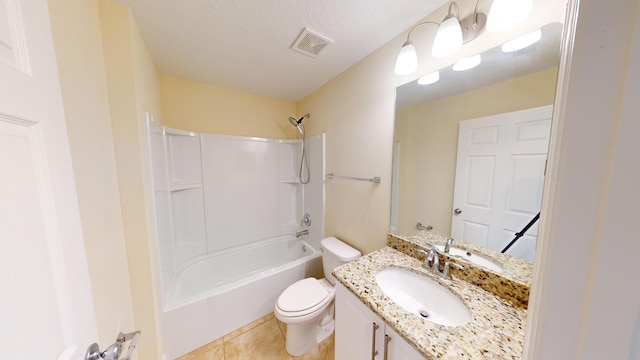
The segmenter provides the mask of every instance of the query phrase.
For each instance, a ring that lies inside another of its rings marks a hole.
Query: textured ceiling
[[[195,0],[117,0],[130,8],[138,25],[144,41],[161,73],[190,80],[283,100],[296,101],[309,94],[410,27],[437,8],[445,4],[446,0]],[[334,41],[314,58],[289,49],[305,27]]]

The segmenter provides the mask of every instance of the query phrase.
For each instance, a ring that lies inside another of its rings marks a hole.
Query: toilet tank
[[[348,262],[355,260],[361,256],[361,252],[334,237],[329,237],[321,240],[321,246],[323,250],[322,259],[325,278],[331,283],[335,285],[336,281],[335,277],[332,274],[333,269]]]

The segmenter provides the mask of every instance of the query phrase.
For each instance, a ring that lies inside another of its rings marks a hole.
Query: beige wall
[[[153,233],[150,225],[151,213],[147,205],[148,184],[147,173],[147,165],[143,150],[145,145],[144,122],[144,112],[148,111],[161,119],[157,73],[141,39],[129,10],[122,5],[109,0],[100,0],[100,13],[112,119],[119,185],[127,253],[130,271],[130,284],[136,328],[141,330],[142,334],[137,351],[140,359],[159,359],[158,333],[156,312],[159,306],[155,292],[155,268],[153,248],[150,246]]]
[[[219,134],[273,138],[296,138],[298,132],[287,120],[289,116],[295,116],[295,104],[292,102],[277,100],[177,78],[161,74],[160,78],[163,120],[164,124],[170,127],[187,130]]]
[[[393,72],[396,57],[406,38],[406,33],[400,35],[298,103],[297,113],[312,113],[312,118],[307,128],[310,135],[326,131],[326,170],[341,175],[364,177],[382,176],[382,184],[376,185],[368,183],[334,179],[326,182],[326,220],[325,235],[338,237],[366,253],[384,246],[390,222],[391,165],[395,104],[395,87],[438,69],[452,64],[458,59],[488,50],[514,37],[536,29],[550,22],[563,20],[564,8],[562,2],[543,1],[548,4],[543,14],[535,13],[511,31],[503,33],[483,33],[481,37],[466,45],[457,53],[451,57],[435,59],[428,55],[435,30],[424,26],[412,33],[412,42],[416,44],[419,60],[419,69],[414,75],[396,76]],[[444,6],[423,20],[441,22],[448,10],[448,6]],[[472,12],[476,1],[457,1],[463,17]]]
[[[103,347],[112,343],[119,332],[129,332],[134,330],[134,317],[129,284],[130,280],[123,225],[110,111],[108,102],[107,83],[97,1],[77,0],[50,0],[49,5],[61,87],[83,230],[99,337],[98,342]]]
[[[401,174],[398,230],[399,234],[410,235],[416,232],[415,223],[419,222],[434,226],[434,231],[449,236],[450,231],[457,151],[459,121],[553,104],[554,99],[557,73],[557,67],[549,69],[434,101],[404,108],[396,114],[396,142],[400,142],[401,150]]]

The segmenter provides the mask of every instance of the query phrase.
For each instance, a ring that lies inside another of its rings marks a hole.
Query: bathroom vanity
[[[343,285],[336,284],[336,309],[340,309],[340,315],[336,317],[336,332],[340,333],[336,338],[336,359],[370,359],[374,358],[383,359],[391,359],[420,360],[424,357],[380,318]]]
[[[424,256],[412,249],[418,248],[428,250],[417,243],[400,237],[390,236],[388,246],[335,269],[333,273],[339,283],[336,288],[336,360],[350,359],[519,359],[523,349],[526,315],[526,303],[522,299],[528,297],[528,287],[518,288],[523,284],[477,267],[464,260],[450,258],[446,255],[440,254],[441,261],[453,261],[465,267],[461,270],[451,268],[451,279],[446,279],[423,267]],[[411,273],[438,285],[457,298],[467,307],[470,317],[465,324],[454,326],[443,325],[425,318],[418,311],[411,312],[394,301],[379,286],[376,277],[383,269],[402,269],[402,273]],[[506,265],[496,260],[502,266]]]

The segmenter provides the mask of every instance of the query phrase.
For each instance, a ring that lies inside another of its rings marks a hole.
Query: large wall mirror
[[[542,195],[545,163],[560,55],[560,41],[563,24],[551,23],[541,28],[541,39],[532,45],[520,50],[506,52],[499,46],[482,53],[480,65],[465,71],[455,71],[452,66],[439,70],[439,81],[429,85],[422,85],[415,81],[397,88],[394,148],[391,233],[410,237],[422,230],[416,225],[430,226],[433,232],[500,252],[527,223],[539,212]],[[530,261],[534,260],[537,231],[537,223],[504,254]]]

